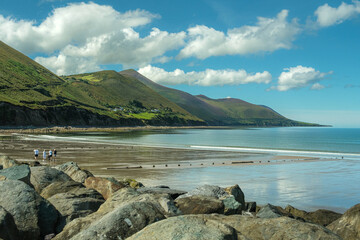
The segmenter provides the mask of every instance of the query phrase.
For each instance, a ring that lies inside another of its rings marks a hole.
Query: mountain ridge
[[[63,126],[144,126],[148,125],[159,126],[232,126],[236,125],[245,126],[308,126],[313,124],[303,123],[287,119],[270,108],[249,103],[239,99],[212,99],[202,95],[194,96],[188,93],[157,84],[134,70],[130,69],[119,72],[108,70],[60,77],[56,75],[20,52],[0,41],[0,126],[40,126],[45,127],[58,125]]]
[[[121,71],[120,74],[136,77],[139,80],[163,96],[174,102],[192,114],[206,121],[209,125],[222,126],[232,125],[247,126],[320,126],[315,124],[301,122],[288,119],[267,106],[253,104],[240,99],[234,98],[212,99],[204,95],[197,95],[195,96],[185,92],[158,84],[154,82],[132,69]]]

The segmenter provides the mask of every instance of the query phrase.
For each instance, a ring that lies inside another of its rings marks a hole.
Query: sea
[[[341,212],[360,202],[360,128],[306,127],[275,127],[273,128],[227,128],[205,129],[176,129],[140,130],[115,133],[108,133],[104,132],[67,134],[38,137],[70,141],[85,141],[126,145],[146,146],[167,149],[175,149],[200,150],[208,153],[225,152],[231,153],[233,161],[250,160],[263,159],[286,159],[286,156],[299,156],[318,159],[314,161],[297,161],[289,157],[289,161],[282,163],[277,162],[266,164],[227,164],[223,166],[216,164],[212,166],[197,168],[192,167],[169,171],[169,174],[164,174],[160,177],[144,179],[154,185],[167,185],[173,188],[190,190],[198,186],[206,184],[222,186],[239,185],[245,194],[246,201],[256,201],[259,205],[269,203],[285,207],[289,204],[295,207],[309,211],[323,208]],[[198,155],[194,155],[192,159],[187,159],[187,163],[197,160]],[[150,156],[156,160],[156,155]],[[223,159],[217,159],[220,163]]]

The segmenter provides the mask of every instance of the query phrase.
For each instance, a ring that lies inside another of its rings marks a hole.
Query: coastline
[[[33,149],[38,148],[41,154],[43,149],[49,150],[55,148],[59,151],[56,163],[51,163],[56,165],[72,161],[77,162],[79,166],[92,172],[98,177],[114,177],[118,179],[129,178],[138,180],[148,186],[155,186],[165,183],[173,188],[188,190],[203,184],[214,184],[222,186],[237,184],[242,186],[251,200],[257,200],[261,205],[270,202],[279,205],[291,204],[306,210],[315,210],[320,208],[331,209],[343,213],[347,207],[330,206],[326,204],[299,205],[298,192],[294,196],[295,202],[288,201],[287,198],[294,198],[288,193],[275,201],[277,192],[273,195],[267,191],[279,191],[277,190],[270,190],[272,184],[280,184],[279,180],[270,174],[276,169],[295,169],[304,165],[313,164],[325,166],[325,162],[336,163],[337,159],[332,159],[291,155],[278,155],[270,153],[219,151],[200,149],[186,149],[167,147],[159,147],[114,143],[66,141],[56,141],[49,139],[38,140],[29,138],[25,139],[12,138],[8,136],[7,140],[0,140],[0,155],[6,155],[20,161],[27,162],[33,162]],[[270,189],[262,193],[257,192],[249,193],[253,186],[253,181],[258,181],[257,185],[264,181]],[[261,200],[262,196],[270,196],[273,201],[265,198]],[[51,165],[46,161],[40,163]],[[234,174],[238,175],[235,179]]]
[[[155,130],[178,129],[229,129],[237,126],[144,126],[128,127],[130,126],[124,127],[74,127],[68,126],[64,127],[60,127],[54,126],[56,127],[30,128],[0,128],[0,134],[10,134],[14,133],[29,134],[47,133],[45,134],[67,133],[92,132],[122,132],[138,130]],[[242,127],[241,125],[237,127]],[[247,126],[243,126],[244,128]]]

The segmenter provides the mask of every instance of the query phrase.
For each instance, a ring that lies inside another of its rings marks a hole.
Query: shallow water
[[[360,188],[357,184],[360,180],[360,129],[310,128],[267,128],[263,129],[190,129],[146,131],[135,131],[123,133],[103,133],[69,134],[46,136],[40,135],[27,138],[45,140],[53,146],[60,146],[59,161],[64,162],[71,160],[79,162],[81,166],[86,168],[100,176],[131,177],[138,179],[146,185],[167,185],[173,188],[190,190],[200,185],[209,184],[224,186],[239,184],[245,194],[247,201],[255,201],[261,204],[270,203],[282,206],[290,204],[295,207],[307,210],[314,210],[320,208],[332,209],[341,212],[360,202]],[[318,161],[298,161],[292,156],[320,157]],[[120,169],[118,167],[143,165],[142,169]],[[254,161],[255,164],[231,164],[232,161]],[[22,152],[7,152],[23,159],[26,149]],[[59,145],[67,141],[74,141],[66,148]],[[92,145],[80,142],[95,142],[103,144]],[[281,160],[275,157],[282,155]]]

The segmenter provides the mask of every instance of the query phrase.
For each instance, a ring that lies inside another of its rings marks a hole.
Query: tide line
[[[317,156],[338,157],[342,157],[360,159],[360,154],[352,153],[327,152],[315,151],[309,151],[293,150],[271,149],[250,148],[238,147],[233,147],[211,146],[203,146],[194,145],[189,147],[191,148],[208,150],[229,151],[249,152],[262,153],[271,153],[286,154],[290,154],[312,156]]]

